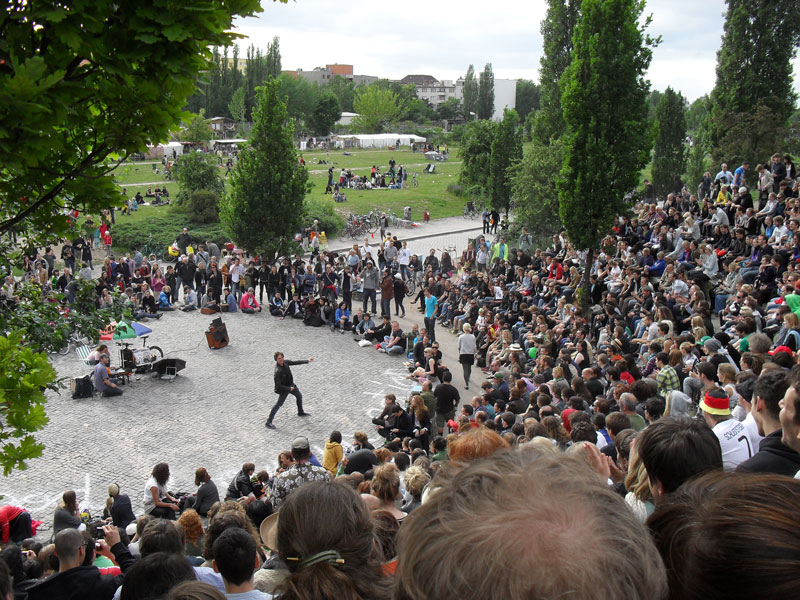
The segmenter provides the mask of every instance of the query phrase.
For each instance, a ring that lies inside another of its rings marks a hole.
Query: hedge
[[[177,207],[170,206],[142,221],[135,221],[129,222],[119,218],[111,230],[115,249],[119,251],[128,251],[134,246],[140,247],[150,241],[152,235],[152,244],[156,245],[158,255],[163,255],[167,249],[177,238],[183,227],[187,225],[187,215]],[[189,234],[197,241],[211,240],[219,245],[230,240],[219,223],[207,225],[189,225]]]
[[[183,208],[175,205],[170,205],[142,220],[127,221],[123,218],[117,220],[111,231],[115,249],[119,252],[127,252],[134,246],[140,247],[151,240],[161,256],[177,238],[184,226],[188,226],[190,235],[197,241],[211,240],[219,245],[232,241],[220,223],[208,224],[192,224]],[[320,231],[325,231],[329,240],[333,238],[345,227],[344,219],[337,214],[331,202],[309,197],[304,202],[306,221],[310,226],[314,219],[319,220]]]

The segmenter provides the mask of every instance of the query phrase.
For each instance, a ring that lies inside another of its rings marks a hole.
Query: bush
[[[465,195],[465,191],[461,185],[457,184],[449,184],[447,187],[447,191],[452,194],[458,197]]]
[[[198,190],[190,193],[186,206],[186,214],[191,222],[197,224],[204,224],[219,223],[219,194],[213,191],[203,190]]]
[[[308,196],[304,201],[305,222],[312,223],[315,219],[319,221],[319,225],[320,231],[325,231],[327,238],[331,239],[337,235],[344,227],[345,223],[343,218],[335,211],[332,200],[326,200]]]
[[[159,256],[166,252],[167,248],[176,240],[182,229],[186,225],[187,215],[176,207],[168,206],[144,220],[138,221],[117,221],[112,230],[115,250],[126,252],[134,246],[140,247],[150,241],[155,247]],[[194,241],[211,240],[219,245],[229,241],[229,237],[219,223],[215,224],[190,227],[189,232]]]

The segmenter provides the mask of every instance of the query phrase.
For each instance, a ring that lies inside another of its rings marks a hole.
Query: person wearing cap
[[[781,369],[773,369],[762,373],[755,383],[751,414],[756,423],[759,435],[763,436],[758,451],[751,457],[738,465],[737,471],[772,473],[793,477],[800,469],[800,454],[782,441],[783,435],[780,418],[780,404],[789,391],[789,376]]]
[[[275,476],[271,500],[276,511],[291,493],[305,484],[314,481],[330,481],[330,475],[324,467],[312,465],[309,461],[311,454],[308,437],[298,436],[292,441],[291,452],[295,462],[283,472]]]
[[[135,522],[136,518],[133,512],[129,495],[120,493],[119,484],[113,483],[108,486],[108,493],[112,503],[109,512],[114,525],[119,528],[124,529],[131,523]]]
[[[265,425],[268,429],[274,429],[273,420],[277,412],[284,403],[289,394],[295,395],[298,414],[298,416],[309,416],[309,414],[303,410],[302,399],[302,395],[299,389],[294,383],[290,367],[313,362],[314,358],[312,357],[307,360],[291,361],[285,360],[283,352],[275,352],[274,357],[276,364],[274,375],[275,392],[279,395],[276,404],[272,407]]]
[[[720,388],[716,387],[707,391],[699,405],[705,422],[712,430],[719,442],[721,449],[724,470],[733,471],[738,465],[751,457],[753,453],[750,443],[745,431],[743,424],[731,417],[730,402],[726,392]]]
[[[93,380],[95,388],[103,397],[119,396],[123,394],[122,390],[117,386],[117,380],[110,377],[110,356],[106,353],[100,354],[100,360],[96,366],[95,365]]]

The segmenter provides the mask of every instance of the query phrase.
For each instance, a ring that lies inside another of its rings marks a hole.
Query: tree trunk
[[[580,306],[584,312],[584,316],[588,319],[590,314],[589,312],[590,306],[590,292],[591,282],[590,278],[594,252],[594,248],[589,248],[587,252],[584,271],[580,288],[581,293],[580,302]]]

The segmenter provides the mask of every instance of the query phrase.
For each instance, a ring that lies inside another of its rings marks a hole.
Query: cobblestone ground
[[[98,513],[105,503],[107,485],[115,481],[131,497],[137,515],[142,511],[144,485],[153,466],[161,460],[171,464],[173,491],[193,491],[193,471],[202,465],[209,470],[222,495],[243,462],[253,461],[258,469],[275,470],[278,452],[289,448],[294,435],[306,434],[319,458],[330,431],[340,429],[347,444],[356,429],[378,439],[370,419],[381,411],[383,395],[392,392],[404,399],[412,386],[401,359],[359,347],[349,334],[330,333],[327,328],[310,328],[297,321],[276,319],[267,313],[223,315],[232,343],[222,350],[209,350],[203,335],[213,317],[194,313],[173,312],[147,324],[154,330],[147,342],[162,348],[166,356],[185,359],[188,365],[173,382],[157,380],[145,375],[133,378],[121,397],[72,399],[68,391],[48,395],[49,425],[36,436],[46,447],[43,457],[29,462],[29,469],[0,480],[3,503],[23,506],[50,528],[53,511],[63,492],[74,488],[81,504]],[[263,425],[276,396],[273,391],[273,352],[280,350],[291,360],[314,356],[316,362],[291,369],[311,418],[298,418],[292,396],[276,416],[277,431],[268,431]],[[460,253],[471,234],[461,233],[410,242],[413,253],[455,245]],[[62,377],[81,376],[89,371],[74,354],[54,357],[53,363]],[[446,361],[455,362],[455,338],[447,336],[442,343]],[[423,320],[407,299],[408,318],[400,321],[404,328]],[[118,346],[112,345],[112,364],[118,364]],[[460,385],[460,372],[453,372]]]

